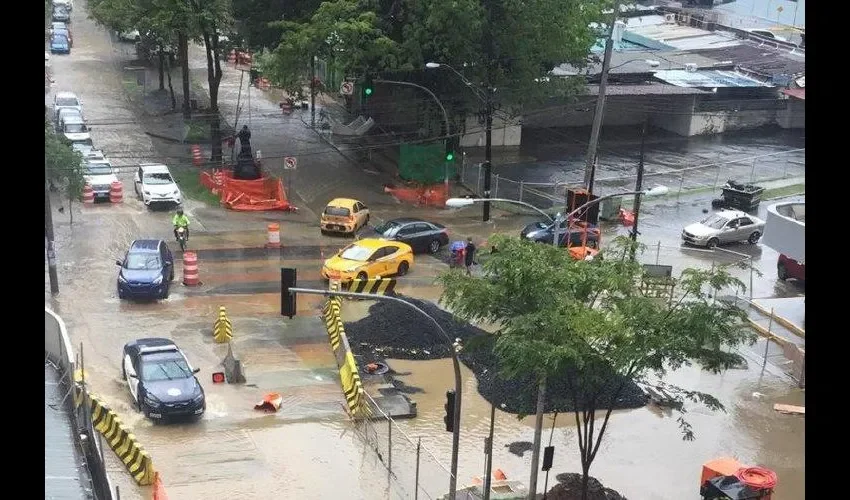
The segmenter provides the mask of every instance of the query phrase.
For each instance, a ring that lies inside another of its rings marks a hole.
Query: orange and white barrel
[[[267,239],[266,248],[281,248],[280,235],[280,223],[270,223],[267,227]]]
[[[83,187],[82,194],[82,202],[85,204],[94,204],[95,198],[93,189],[91,185],[87,184]]]
[[[228,55],[227,62],[230,64],[235,64],[237,58],[236,51],[232,49]]]
[[[203,163],[200,146],[196,144],[191,146],[193,160],[193,164],[197,167],[201,167]]]
[[[197,256],[196,252],[183,252],[183,284],[186,286],[197,286],[200,284],[199,277],[199,272]]]
[[[119,181],[113,181],[110,186],[109,194],[109,198],[111,203],[121,203],[123,200],[123,184]]]

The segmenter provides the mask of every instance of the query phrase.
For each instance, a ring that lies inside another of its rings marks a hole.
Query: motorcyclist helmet
[[[182,216],[184,213],[182,209],[178,209],[177,211],[177,215]]]

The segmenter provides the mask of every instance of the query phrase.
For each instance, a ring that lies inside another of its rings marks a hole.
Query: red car
[[[790,278],[796,279],[800,281],[805,281],[805,263],[797,261],[783,254],[780,254],[777,264],[777,274],[779,279],[784,281]]]

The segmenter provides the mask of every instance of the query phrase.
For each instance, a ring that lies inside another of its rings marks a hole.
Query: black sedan
[[[527,239],[533,241],[552,245],[554,240],[554,224],[550,222],[536,222],[526,226],[520,233],[521,238]],[[584,231],[580,228],[573,227],[570,231],[570,246],[581,246]],[[586,236],[587,243],[591,246],[598,244],[599,236],[599,230],[597,226],[592,224]],[[561,221],[559,229],[559,246],[566,246],[567,229],[567,225],[566,221]]]
[[[200,417],[206,408],[204,391],[195,375],[200,370],[191,368],[184,354],[173,341],[163,338],[145,338],[129,342],[124,346],[122,360],[122,376],[128,383],[130,393],[138,409],[151,419],[160,420],[172,417]]]
[[[448,244],[449,240],[446,228],[439,224],[413,218],[398,218],[386,222],[375,228],[380,238],[403,242],[411,246],[415,253],[428,252],[434,254],[438,252],[441,247]]]

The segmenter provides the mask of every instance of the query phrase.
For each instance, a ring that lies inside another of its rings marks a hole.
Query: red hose
[[[778,481],[778,476],[774,471],[761,467],[748,467],[739,469],[736,473],[736,477],[742,482],[751,487],[765,489],[771,489],[775,487]]]

